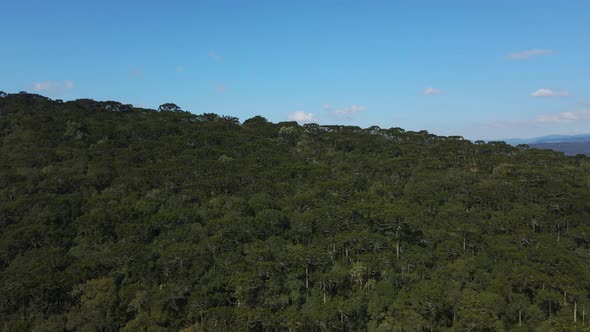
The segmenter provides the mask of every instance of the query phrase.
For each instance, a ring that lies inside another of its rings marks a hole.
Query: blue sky
[[[462,135],[471,139],[483,139],[590,133],[590,1],[483,1],[110,1],[22,1],[4,2],[0,16],[0,90],[11,92],[24,90],[62,99],[90,98],[98,100],[114,100],[152,108],[166,102],[173,102],[194,113],[210,112],[240,117],[241,121],[260,114],[274,122],[292,119],[304,122],[404,128],[410,130],[424,130],[443,135]]]

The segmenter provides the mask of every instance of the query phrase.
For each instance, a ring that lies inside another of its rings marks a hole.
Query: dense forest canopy
[[[306,125],[293,122],[272,123],[259,116],[240,123],[237,118],[210,114],[194,115],[169,102],[157,111],[137,108],[112,101],[102,102],[86,99],[64,102],[24,93],[0,95],[0,326],[3,331],[111,331],[317,330],[424,331],[584,330],[590,325],[590,159],[584,156],[567,157],[560,153],[497,142],[483,143],[394,128]]]

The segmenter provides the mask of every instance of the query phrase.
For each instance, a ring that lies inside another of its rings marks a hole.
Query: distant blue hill
[[[526,144],[533,148],[542,149],[551,149],[557,151],[563,152],[567,155],[585,154],[590,156],[590,134],[581,134],[579,135],[551,135],[526,139],[520,139],[516,138],[510,139],[500,140],[514,146],[521,144]]]
[[[549,135],[540,137],[525,139],[521,139],[515,138],[503,140],[507,143],[512,145],[525,144],[548,143],[578,142],[590,142],[590,134],[581,134],[579,135]]]
[[[565,153],[566,155],[570,155],[584,154],[590,157],[590,142],[559,142],[555,143],[532,143],[528,145],[532,148],[541,149],[549,149]]]

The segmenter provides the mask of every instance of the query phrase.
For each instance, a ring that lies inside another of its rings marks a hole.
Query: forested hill
[[[159,111],[134,108],[120,103],[85,100],[62,102],[31,94],[13,94],[0,97],[0,327],[2,331],[318,331],[322,330],[379,331],[562,331],[587,329],[590,324],[590,159],[583,156],[567,157],[560,153],[498,143],[475,142],[394,128],[301,125],[291,122],[273,124],[258,116],[244,121],[212,114],[194,115],[167,103]]]

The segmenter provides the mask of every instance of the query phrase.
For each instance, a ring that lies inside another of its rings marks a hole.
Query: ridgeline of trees
[[[584,156],[566,157],[562,153],[510,146],[502,142],[476,142],[395,128],[301,125],[292,122],[272,123],[259,116],[240,123],[236,118],[184,112],[175,104],[163,104],[157,112],[115,102],[98,102],[87,99],[63,102],[25,93],[0,95],[0,330],[5,331],[271,331],[367,330],[372,331],[548,331],[585,330],[590,324],[590,159]]]

